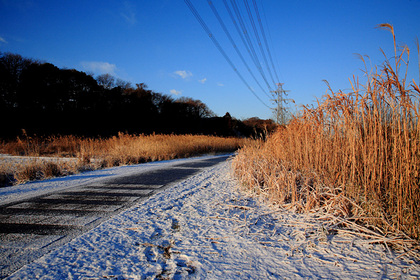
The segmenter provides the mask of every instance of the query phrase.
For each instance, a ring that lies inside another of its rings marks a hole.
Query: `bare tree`
[[[209,109],[207,105],[200,100],[196,100],[191,98],[186,97],[182,97],[178,99],[175,102],[185,104],[187,108],[187,112],[197,117],[201,118],[212,117],[216,115]]]
[[[102,86],[106,89],[110,89],[114,87],[115,87],[115,79],[111,74],[105,73],[107,74],[104,74],[97,76],[96,81],[97,79],[98,84]]]
[[[115,84],[116,86],[121,88],[123,89],[127,89],[132,87],[131,83],[123,80],[119,78],[117,78]]]

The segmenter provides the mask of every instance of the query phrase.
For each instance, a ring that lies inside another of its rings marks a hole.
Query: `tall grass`
[[[11,182],[20,183],[31,180],[75,173],[83,170],[133,164],[159,160],[167,160],[203,154],[235,151],[249,140],[238,138],[217,137],[198,135],[132,135],[121,133],[111,138],[87,138],[72,136],[54,136],[46,138],[32,137],[25,136],[9,142],[0,144],[0,153],[25,156],[31,156],[35,158],[18,163],[8,163],[5,159],[0,166],[0,184],[4,185]],[[40,160],[39,156],[49,156]],[[63,157],[69,158],[68,160],[58,159]]]
[[[420,132],[419,113],[420,89],[414,80],[407,82],[407,72],[410,55],[408,47],[397,48],[393,27],[387,23],[379,26],[392,32],[395,56],[390,60],[385,57],[384,65],[371,69],[365,69],[366,83],[362,84],[356,76],[351,81],[352,89],[351,93],[335,92],[328,86],[329,92],[319,101],[316,108],[305,107],[286,127],[279,130],[264,143],[250,145],[241,149],[233,164],[236,174],[245,186],[268,198],[271,202],[283,205],[287,204],[298,211],[313,211],[321,209],[334,215],[349,218],[385,234],[391,232],[399,232],[420,240]]]

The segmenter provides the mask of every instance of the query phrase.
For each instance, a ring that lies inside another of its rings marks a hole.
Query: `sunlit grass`
[[[360,223],[382,234],[399,232],[403,235],[420,239],[420,132],[419,113],[420,89],[415,81],[407,81],[407,72],[410,53],[408,47],[397,48],[393,27],[388,24],[378,26],[390,30],[393,36],[395,56],[377,68],[365,70],[366,84],[362,84],[356,76],[351,80],[352,92],[348,93],[330,91],[320,100],[316,108],[303,108],[299,116],[294,118],[287,127],[280,129],[264,143],[248,145],[240,150],[238,155],[234,160],[235,173],[246,187],[265,197],[273,203],[290,207],[298,211],[321,211],[349,219],[353,222]]]
[[[25,160],[19,163],[3,161],[0,166],[1,184],[13,181],[17,183],[75,173],[86,170],[141,163],[160,160],[168,160],[206,154],[232,152],[236,150],[249,140],[238,138],[217,137],[198,135],[132,135],[121,133],[111,138],[87,138],[72,136],[56,136],[45,138],[30,137],[26,136],[6,143],[2,143],[0,152],[6,154],[31,157],[35,158]],[[39,159],[40,156],[48,156],[48,159]],[[59,159],[64,157],[68,160]]]

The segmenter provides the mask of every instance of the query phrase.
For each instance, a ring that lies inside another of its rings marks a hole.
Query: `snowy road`
[[[367,240],[351,234],[330,234],[323,229],[320,222],[304,214],[298,214],[276,207],[269,207],[238,189],[238,183],[231,177],[229,160],[210,166],[219,160],[207,157],[142,165],[142,167],[129,167],[96,172],[77,179],[97,189],[102,188],[104,179],[108,186],[122,185],[136,187],[138,183],[139,168],[155,176],[140,175],[147,186],[158,186],[167,182],[160,170],[168,168],[183,174],[176,183],[167,185],[160,192],[139,201],[95,227],[29,264],[24,266],[8,278],[13,279],[309,279],[420,279],[420,264],[399,252],[389,252],[382,244],[372,244]],[[4,196],[13,201],[18,193],[25,196],[26,190],[15,189]],[[52,184],[31,187],[39,193],[48,191]],[[55,188],[70,191],[67,185],[57,182]]]
[[[24,265],[31,262],[39,257],[91,229],[113,216],[144,199],[164,189],[171,184],[194,174],[205,168],[226,160],[227,156],[220,156],[211,158],[200,158],[186,162],[175,161],[173,165],[166,166],[160,169],[148,170],[140,169],[138,173],[125,174],[121,176],[116,176],[91,183],[74,186],[70,188],[55,190],[51,188],[48,192],[41,195],[36,191],[27,193],[24,199],[15,199],[11,202],[3,201],[0,207],[0,265],[1,271],[0,278],[3,278],[17,270]]]

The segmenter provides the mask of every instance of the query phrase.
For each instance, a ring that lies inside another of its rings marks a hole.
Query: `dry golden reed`
[[[20,183],[32,180],[76,173],[80,171],[116,166],[134,164],[159,160],[166,160],[189,157],[202,154],[232,152],[236,150],[249,140],[239,138],[206,136],[202,135],[133,135],[121,133],[111,138],[87,138],[72,136],[55,136],[46,138],[26,137],[2,144],[0,152],[8,154],[25,156],[34,158],[13,164],[4,160],[0,166],[0,185],[4,185],[13,181]],[[38,158],[41,156],[48,156],[48,158]],[[66,156],[67,160],[61,159]]]
[[[410,53],[408,47],[397,48],[394,31],[390,24],[381,24],[380,28],[388,29],[393,34],[395,56],[390,61],[385,57],[385,64],[373,69],[365,69],[364,73],[367,77],[365,85],[354,76],[351,82],[353,90],[349,93],[335,92],[328,85],[329,91],[319,102],[316,108],[305,108],[285,127],[280,129],[264,143],[248,145],[241,149],[233,163],[234,171],[243,184],[274,203],[291,207],[298,211],[323,211],[355,221],[384,234],[397,232],[405,237],[420,238],[420,133],[419,113],[420,90],[416,81],[407,82],[407,72]]]

